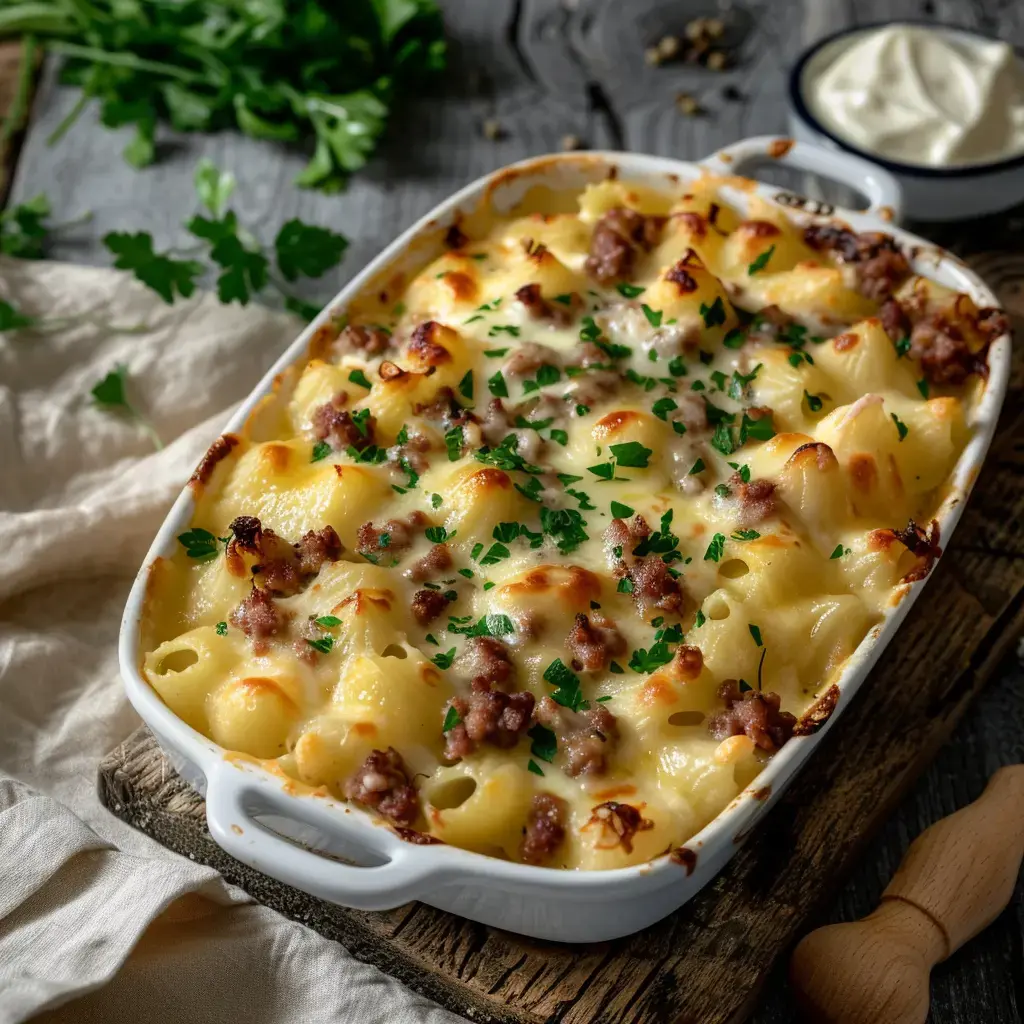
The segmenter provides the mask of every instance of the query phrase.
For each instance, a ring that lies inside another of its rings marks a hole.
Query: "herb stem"
[[[85,108],[91,98],[84,90],[79,96],[73,107],[47,139],[47,145],[52,146],[62,139],[67,132],[77,120]]]
[[[205,75],[160,62],[152,61],[127,53],[116,53],[93,47],[59,41],[49,43],[49,51],[65,56],[93,61],[97,63],[170,77],[185,83],[197,85],[205,82]]]

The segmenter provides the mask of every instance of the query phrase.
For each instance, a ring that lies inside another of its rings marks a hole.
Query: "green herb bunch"
[[[375,148],[392,107],[405,96],[414,95],[444,67],[445,51],[441,18],[433,0],[60,0],[16,0],[0,6],[0,38],[21,35],[24,40],[23,72],[33,65],[38,46],[66,58],[62,79],[83,89],[79,102],[53,137],[60,138],[91,98],[100,101],[102,123],[109,127],[135,126],[135,135],[123,154],[137,168],[154,162],[157,123],[164,120],[179,131],[211,131],[233,127],[252,137],[290,143],[316,138],[313,156],[297,180],[300,186],[330,190],[342,187],[348,174],[362,166]]]

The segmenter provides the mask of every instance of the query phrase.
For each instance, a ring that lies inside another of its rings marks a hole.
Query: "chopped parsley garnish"
[[[506,382],[502,372],[498,371],[488,379],[487,384],[490,393],[496,397],[502,398],[507,397],[509,394]]]
[[[613,456],[620,466],[639,468],[647,468],[648,460],[653,451],[638,442],[632,441],[610,445],[609,449]]]
[[[911,340],[909,336],[904,336],[904,337],[894,342],[894,347],[898,358],[904,357],[909,353],[911,346]]]
[[[461,568],[457,570],[458,574],[468,579],[472,579],[474,575],[471,569],[465,568]]]
[[[811,412],[817,412],[821,411],[823,404],[821,397],[817,395],[811,395],[805,388],[804,393],[804,397]]]
[[[738,680],[739,691],[742,692],[740,693],[753,691],[753,688],[746,680],[742,678]]]
[[[652,407],[652,411],[660,420],[667,421],[667,414],[677,409],[679,405],[671,398],[665,397],[657,400]]]
[[[398,446],[403,446],[407,444],[409,439],[408,426],[404,423],[397,435],[395,443]]]
[[[459,393],[470,402],[473,402],[474,392],[473,370],[468,370],[459,382],[458,389]]]
[[[751,529],[738,529],[731,534],[732,539],[738,541],[749,541],[757,539],[761,536],[758,531]]]
[[[331,445],[325,441],[318,441],[312,449],[310,462],[315,462],[320,461],[330,456],[333,450]]]
[[[368,437],[370,409],[362,409],[354,411],[351,415],[351,419],[356,426],[361,436]]]
[[[596,698],[596,702],[600,703],[604,703],[612,700],[613,699],[612,695],[607,695]],[[622,668],[619,668],[620,673]]]
[[[551,300],[567,306],[573,305],[573,293],[563,293],[556,296]]]
[[[630,669],[639,674],[648,674],[671,662],[674,652],[669,649],[668,643],[663,641],[654,643],[649,650],[641,648],[634,651],[628,664]]]
[[[464,440],[463,426],[456,426],[445,432],[445,443],[449,461],[458,461],[461,457]]]
[[[726,539],[724,535],[716,532],[704,555],[704,560],[718,562],[723,556]]]
[[[846,549],[842,544],[838,544],[831,554],[830,559],[832,560],[840,558],[851,553],[851,549],[847,547]]]
[[[443,543],[455,536],[454,530],[450,535],[444,526],[435,526],[426,527],[425,533],[426,539],[435,544]]]
[[[575,412],[578,417],[581,417],[585,415],[590,411],[589,407],[583,404],[577,404],[575,407]]]
[[[686,475],[696,475],[704,471],[706,467],[702,459],[698,458]]]
[[[737,349],[741,348],[746,340],[746,335],[743,328],[734,328],[727,332],[723,340],[723,345],[730,349]]]
[[[752,276],[764,269],[767,264],[774,253],[776,246],[773,244],[766,250],[759,255],[753,262],[748,265],[748,276]]]
[[[589,704],[583,697],[580,686],[580,679],[557,657],[545,670],[543,674],[543,679],[557,688],[550,696],[555,703],[575,711],[585,710],[589,708]]]
[[[443,501],[442,496],[438,493],[432,493],[430,499],[431,508],[436,509],[440,507]]]
[[[372,384],[367,378],[363,370],[359,369],[350,372],[347,379],[352,383],[362,387],[368,390],[372,388]]]
[[[306,638],[306,643],[311,647],[323,654],[329,654],[333,648],[334,642],[334,637],[330,635],[326,635],[315,640]]]
[[[533,477],[527,481],[526,486],[515,482],[514,486],[517,491],[529,500],[534,502],[539,503],[543,487],[539,479]]]
[[[694,628],[700,628],[706,621],[706,617],[701,609],[698,609],[696,613],[694,624]]]
[[[457,648],[453,647],[446,652],[440,652],[434,656],[431,660],[438,668],[445,670],[449,668],[454,660]],[[453,707],[449,709],[449,714],[456,709]],[[446,727],[443,731],[448,731]],[[452,724],[458,724],[457,722]]]
[[[218,635],[223,636],[227,635],[228,631],[228,625],[226,621],[220,621],[215,625],[215,630]]]
[[[776,435],[771,416],[766,416],[759,419],[753,419],[744,411],[739,434],[739,441],[741,445],[751,438],[762,441],[768,441]]]
[[[355,461],[376,465],[384,462],[388,460],[387,450],[379,447],[375,445],[371,445],[361,450],[350,445],[346,449],[346,454]]]
[[[325,615],[315,618],[315,623],[323,628],[332,628],[341,624],[341,619],[332,615]]]
[[[483,315],[477,313],[464,320],[462,324],[467,325],[484,319]]]
[[[560,552],[567,554],[573,551],[583,542],[589,539],[585,530],[586,522],[578,511],[569,509],[551,509],[544,507],[540,510],[541,527],[544,533],[553,537]]]
[[[699,310],[701,316],[705,327],[710,328],[719,325],[724,325],[726,316],[724,305],[720,295],[710,306],[702,303]]]
[[[658,554],[666,564],[682,559],[681,553],[677,550],[679,539],[671,531],[674,510],[670,508],[662,515],[659,529],[640,540],[631,553],[637,557],[642,557],[650,553]]]
[[[669,373],[674,377],[686,376],[688,372],[681,356],[676,356],[668,364]]]
[[[508,353],[509,348],[505,348],[484,350],[484,355],[489,358],[495,358],[502,357]]]
[[[216,556],[218,552],[218,538],[207,530],[200,528],[195,528],[178,536],[178,540],[183,546],[188,557],[197,561],[204,561]]]
[[[461,718],[458,711],[454,705],[450,705],[446,713],[442,728],[442,732],[446,733],[450,731],[462,722]],[[449,666],[445,665],[440,667],[446,668]],[[443,655],[439,655],[436,657],[443,657]],[[433,659],[436,664],[437,659]]]
[[[634,508],[614,500],[613,500],[610,507],[612,516],[616,518],[624,519],[634,516]]]
[[[630,594],[634,592],[634,582],[628,577],[624,577],[618,581],[617,588],[616,587],[618,593]]]
[[[701,380],[697,379],[691,383],[691,391],[704,391],[706,387],[705,383]]]
[[[531,740],[531,755],[549,763],[553,762],[557,749],[557,740],[554,732],[537,722],[527,733]]]
[[[582,319],[582,326],[579,333],[580,340],[585,341],[596,341],[601,335],[601,330],[596,324],[592,316],[584,316]]]
[[[564,447],[568,444],[568,435],[566,431],[559,429],[552,429],[550,433],[550,439]]]
[[[496,542],[488,549],[486,554],[480,560],[480,565],[484,566],[497,564],[504,559],[510,557],[510,552],[507,546],[501,543]]]
[[[710,440],[710,444],[723,455],[727,456],[733,453],[736,449],[736,445],[731,428],[726,423],[719,423],[714,432]]]
[[[748,375],[740,374],[738,370],[734,371],[732,376],[732,380],[728,388],[728,393],[730,397],[737,401],[742,401],[745,392],[749,386],[756,378],[763,365],[759,362]]]
[[[463,618],[449,617],[448,632],[473,637],[487,636],[498,637],[514,633],[514,625],[511,619],[505,614],[489,614],[480,619],[475,625],[469,625],[472,616]]]
[[[518,326],[509,324],[510,325],[493,325],[489,328],[488,337],[495,337],[502,332],[512,337],[519,337],[520,333],[520,329]]]
[[[568,487],[572,484],[582,481],[584,478],[580,476],[577,476],[565,473],[557,473],[557,478],[564,487]]]
[[[763,643],[760,629],[757,625],[748,623],[748,629],[757,647],[762,647]]]
[[[719,370],[716,370],[711,372],[709,376],[714,384],[719,390],[723,391],[727,388],[729,378],[725,373]]]
[[[917,388],[922,397],[927,400],[929,398],[930,392],[929,383],[927,379],[921,379],[916,382]]]
[[[900,443],[904,440],[909,433],[909,429],[894,412],[890,414],[890,415],[896,427]]]
[[[738,473],[743,483],[750,483],[751,473],[748,465],[741,465],[737,463],[731,462],[727,464]]]
[[[714,490],[716,495],[723,498],[728,498],[731,494],[731,490],[727,484],[718,484]]]
[[[497,310],[503,301],[502,296],[490,301],[490,302],[482,304],[481,306],[477,307],[477,311],[482,312],[491,312]]]
[[[539,776],[544,776],[544,770],[531,758],[528,762],[528,771]]]
[[[671,424],[675,433],[679,435],[685,435],[687,432],[687,428],[684,423],[677,421],[671,421]]]
[[[628,299],[632,299],[637,297],[645,291],[644,287],[629,284],[623,282],[616,285],[616,290],[624,297]]]
[[[644,314],[650,325],[655,328],[659,328],[662,322],[663,312],[653,309],[645,303],[641,307]]]

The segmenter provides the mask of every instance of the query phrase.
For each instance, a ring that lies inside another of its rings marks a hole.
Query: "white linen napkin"
[[[171,307],[118,271],[0,258],[0,297],[27,314],[56,318],[88,316],[116,326],[149,325],[142,333],[117,333],[84,321],[52,331],[0,333],[0,1024],[38,1019],[56,1022],[161,1022],[242,1020],[249,1024],[332,1022],[451,1024],[459,1019],[350,956],[342,947],[254,902],[211,870],[172,853],[107,813],[96,798],[96,764],[139,723],[123,695],[115,656],[119,621],[132,579],[166,510],[230,413],[299,330],[297,320],[257,307],[226,307],[207,295]],[[93,407],[90,388],[120,362],[130,369],[129,397],[147,414],[166,446],[160,452],[132,420]]]

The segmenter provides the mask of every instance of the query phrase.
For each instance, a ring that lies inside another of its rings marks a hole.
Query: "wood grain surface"
[[[308,297],[326,299],[396,234],[447,194],[479,175],[521,157],[559,149],[568,134],[589,146],[640,150],[693,159],[744,135],[784,131],[787,67],[805,44],[850,24],[905,17],[953,21],[1024,44],[1024,5],[1017,0],[752,0],[740,7],[721,0],[742,38],[735,69],[718,74],[687,66],[649,68],[642,50],[665,32],[679,32],[690,17],[716,13],[715,3],[686,0],[442,0],[452,44],[451,70],[441,95],[414,102],[397,117],[378,156],[341,196],[323,196],[290,187],[306,157],[234,135],[161,135],[159,164],[136,173],[119,157],[128,135],[99,128],[92,109],[55,149],[45,139],[74,104],[75,93],[57,87],[54,66],[45,67],[14,178],[12,202],[46,191],[61,222],[91,209],[94,218],[63,236],[51,255],[80,262],[110,263],[99,239],[112,228],[151,231],[158,247],[183,242],[181,223],[193,210],[192,169],[206,155],[239,176],[238,213],[266,241],[293,215],[341,229],[353,242],[342,268],[308,287]],[[911,839],[930,823],[976,797],[995,767],[1024,759],[1024,675],[1015,659],[996,664],[1021,630],[1012,596],[1024,549],[1024,520],[1018,494],[1024,447],[1019,433],[1004,433],[1001,454],[988,465],[984,501],[973,500],[957,535],[956,557],[946,557],[886,663],[888,675],[877,674],[779,809],[725,875],[680,920],[660,927],[625,950],[544,951],[475,926],[436,921],[426,908],[395,915],[351,915],[298,901],[290,912],[332,934],[402,978],[417,978],[439,998],[518,1019],[610,1020],[670,1020],[680,1014],[691,982],[666,969],[691,934],[694,979],[722,994],[762,978],[771,959],[744,938],[744,928],[713,912],[750,903],[765,911],[760,936],[776,952],[807,923],[860,917],[872,907]],[[996,923],[934,974],[932,1019],[937,1024],[1014,1024],[1024,1012],[1024,913],[1019,885],[1015,899]],[[1019,312],[1024,274],[1024,210],[1007,216],[923,233],[974,254],[973,263]],[[169,776],[155,793],[109,763],[126,815],[172,844],[185,833],[215,862],[219,852],[198,829],[194,800],[184,816],[163,802],[176,783]],[[757,1024],[792,1021],[792,1005],[778,966],[754,1015]],[[874,841],[866,833],[890,812],[951,731],[969,698],[989,675],[993,683]],[[858,785],[858,772],[833,780],[827,766],[854,753],[873,766]],[[860,859],[852,878],[831,905],[816,878],[827,863],[835,885]],[[692,94],[707,113],[685,118],[675,107],[678,92]],[[138,754],[121,759],[159,779],[167,765]],[[447,987],[423,971],[439,962],[461,979]],[[885,702],[887,688],[911,693],[898,714]],[[279,906],[282,896],[254,877],[251,890]],[[500,141],[484,139],[481,124],[491,117],[504,129]],[[381,928],[397,933],[389,947],[380,946]],[[1021,408],[1016,390],[1006,409]],[[627,1006],[623,985],[638,998]]]

